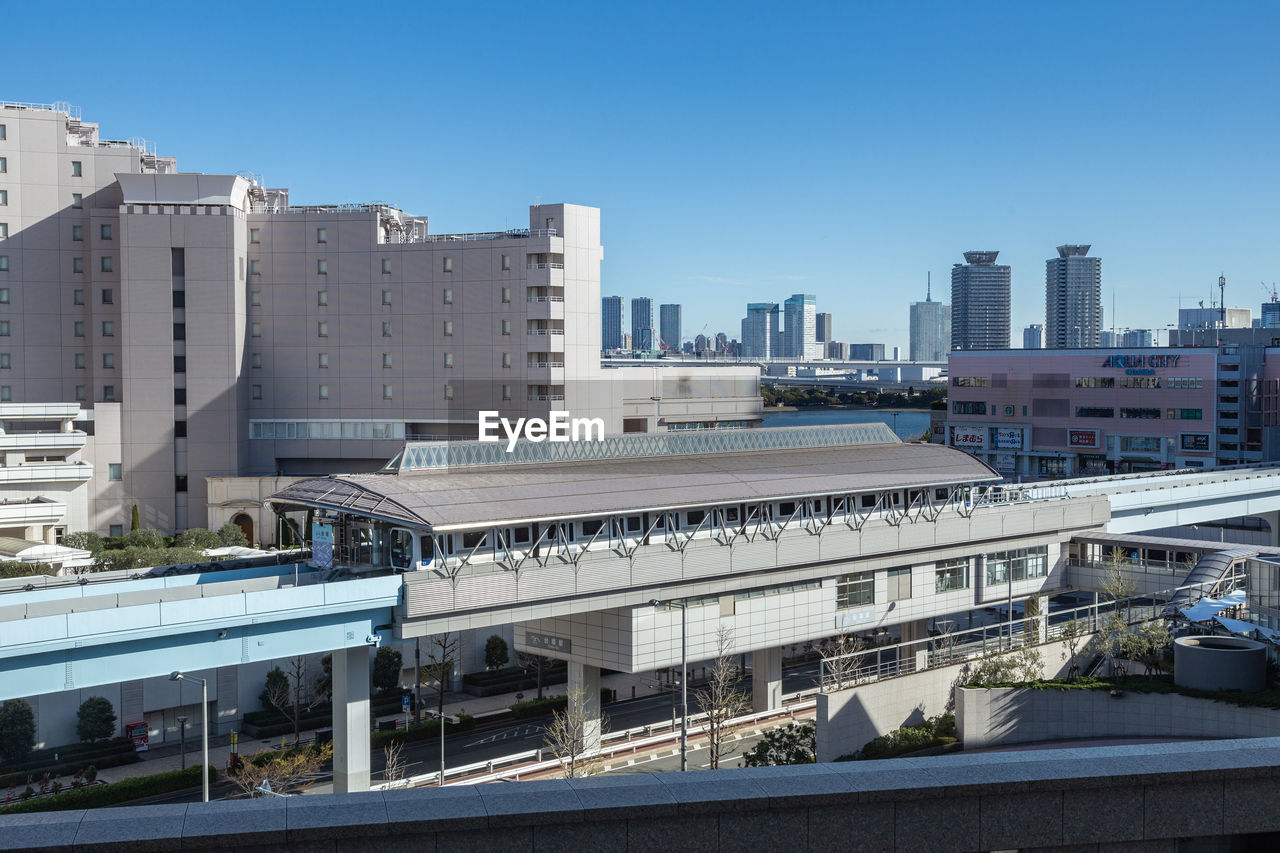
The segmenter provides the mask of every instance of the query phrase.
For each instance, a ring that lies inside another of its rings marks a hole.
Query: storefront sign
[[[995,428],[991,430],[992,448],[1011,449],[1022,449],[1023,445],[1023,434],[1021,429]]]
[[[564,638],[526,631],[525,638],[525,645],[530,648],[544,649],[552,651],[567,653],[571,652],[571,640]]]
[[[313,523],[312,528],[312,555],[311,564],[318,568],[331,568],[333,564],[333,526],[329,524]]]
[[[1182,450],[1197,451],[1210,451],[1210,438],[1209,434],[1199,433],[1182,433],[1180,436],[1180,445]]]
[[[1016,469],[1016,456],[1013,454],[996,454],[993,463],[992,467],[996,470],[1002,473],[1013,473]]]
[[[1098,447],[1099,441],[1099,430],[1090,430],[1072,429],[1068,431],[1068,445],[1072,447],[1079,447],[1094,448]]]
[[[982,449],[986,447],[986,428],[952,427],[952,446],[958,447]]]
[[[1171,368],[1176,367],[1182,355],[1165,355],[1152,354],[1148,355],[1116,355],[1108,356],[1100,366],[1107,367],[1129,369],[1156,368]]]

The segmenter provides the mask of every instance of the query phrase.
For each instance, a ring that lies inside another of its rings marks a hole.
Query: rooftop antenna
[[[1225,323],[1225,286],[1226,280],[1224,274],[1220,274],[1218,282],[1220,292],[1219,297],[1220,307],[1220,319],[1222,328],[1226,328]]]
[[[927,274],[927,293],[926,302],[931,302],[931,270]]]

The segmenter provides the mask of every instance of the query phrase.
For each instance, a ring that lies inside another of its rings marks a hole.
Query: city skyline
[[[480,54],[463,39],[442,39],[422,61],[432,87],[407,110],[402,93],[378,83],[383,58],[416,54],[419,31],[472,32],[485,29],[490,13],[467,9],[377,10],[341,23],[349,37],[347,71],[328,86],[291,92],[288,113],[299,121],[334,116],[353,155],[335,171],[331,133],[299,134],[296,121],[258,122],[241,95],[269,77],[294,74],[334,22],[334,13],[301,14],[286,4],[254,12],[263,32],[287,25],[293,38],[244,67],[225,67],[213,79],[199,69],[174,68],[161,79],[94,77],[47,59],[45,44],[65,37],[100,40],[121,55],[145,55],[165,33],[196,27],[194,12],[174,8],[164,21],[85,14],[60,24],[33,7],[9,9],[5,98],[38,102],[69,101],[104,119],[103,138],[148,137],[163,154],[182,154],[183,167],[214,174],[251,170],[305,204],[384,199],[413,214],[432,215],[432,232],[465,232],[521,223],[525,206],[542,198],[602,208],[603,289],[684,305],[684,327],[732,330],[737,319],[721,309],[804,289],[841,320],[840,339],[908,344],[907,310],[930,271],[943,278],[958,253],[975,246],[998,246],[1012,269],[1012,327],[1042,322],[1045,248],[1089,240],[1107,261],[1107,328],[1162,326],[1209,294],[1220,272],[1228,278],[1227,304],[1260,308],[1263,282],[1280,279],[1280,249],[1272,238],[1280,222],[1271,200],[1280,170],[1267,149],[1275,111],[1257,109],[1276,88],[1277,72],[1265,59],[1279,13],[1274,7],[1219,8],[1083,5],[1090,32],[1067,56],[1039,51],[1037,10],[1003,5],[982,19],[990,50],[975,54],[958,34],[970,26],[975,10],[935,5],[888,8],[824,7],[776,19],[767,5],[749,5],[730,22],[711,9],[679,8],[674,32],[659,11],[635,8],[564,17],[565,40],[579,45],[578,65],[594,69],[583,81],[557,76],[551,86],[575,85],[592,110],[550,110],[521,116],[519,144],[489,131],[509,108],[471,93],[528,81],[542,49],[514,30],[492,27]],[[746,134],[737,118],[786,93],[776,130]],[[395,116],[396,135],[419,140],[412,157],[366,156],[386,144],[383,116]],[[740,47],[766,41],[782,54],[767,71],[743,59]],[[1086,97],[1088,117],[1064,127],[1058,119],[1062,95]],[[992,130],[956,136],[945,128],[972,124],[975,102],[997,117]],[[666,237],[664,267],[653,267],[650,232],[660,222]],[[741,209],[788,210],[759,228],[745,223]],[[682,133],[672,135],[640,119],[658,108]],[[871,33],[849,51],[841,32]],[[1150,38],[1151,11],[1159,8],[1160,38]],[[1234,45],[1210,58],[1204,43]],[[231,22],[199,25],[231,34]],[[536,158],[510,156],[516,149],[540,151]],[[925,57],[905,68],[894,57]],[[698,34],[718,32],[710,46]],[[1088,176],[1062,186],[1067,174]]]

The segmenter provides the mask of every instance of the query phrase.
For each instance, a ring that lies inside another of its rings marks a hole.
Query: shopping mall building
[[[1256,344],[1125,349],[1067,349],[971,351],[950,353],[946,443],[969,451],[1011,479],[1077,476],[1246,463],[1280,458],[1280,438],[1277,434],[1277,380],[1280,376],[1280,348]]]

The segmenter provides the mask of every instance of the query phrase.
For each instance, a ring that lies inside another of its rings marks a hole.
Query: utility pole
[[[419,636],[415,641],[415,712],[414,717],[416,722],[421,722],[422,718],[421,689],[420,662],[420,647],[421,639]]]

